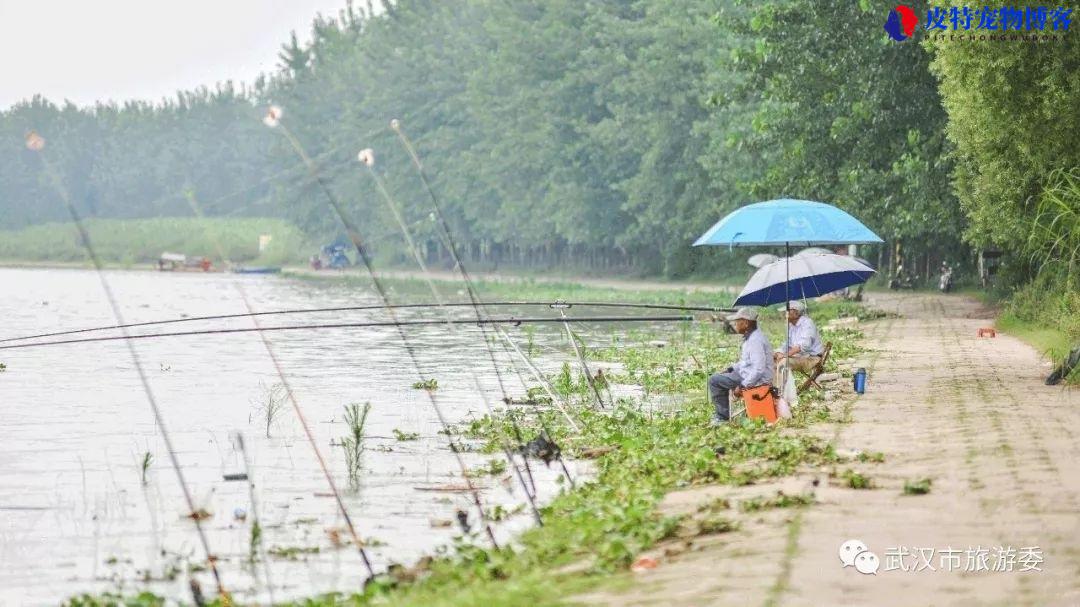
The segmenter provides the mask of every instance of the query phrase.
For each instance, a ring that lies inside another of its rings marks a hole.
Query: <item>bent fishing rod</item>
[[[204,552],[205,562],[213,576],[217,592],[223,604],[231,605],[231,598],[224,585],[215,554],[211,548],[207,532],[198,515],[192,490],[188,483],[156,396],[151,386],[140,356],[133,342],[127,340],[126,345],[143,391],[153,415],[156,426],[163,441],[195,529],[199,542]],[[63,183],[48,154],[43,151],[46,144],[45,139],[31,130],[25,140],[26,147],[38,156],[77,231],[81,243],[92,263],[112,314],[118,326],[124,324],[122,310],[103,269],[103,265],[90,236],[84,221],[72,202],[68,189]],[[128,336],[127,330],[123,329],[123,338]],[[193,588],[196,581],[191,577]]]
[[[381,310],[386,309],[417,309],[447,307],[472,307],[472,302],[450,302],[438,303],[422,302],[389,305],[381,304],[371,305],[289,309],[187,317],[76,329],[0,339],[0,343],[55,337],[92,332],[160,325],[179,323],[265,316]],[[733,308],[676,305],[672,304],[651,304],[612,302],[571,302],[556,300],[551,302],[543,301],[506,301],[484,302],[483,306],[515,306],[526,307],[571,308],[575,306],[621,309],[672,310],[691,312],[726,313],[732,312]]]
[[[446,301],[433,279],[428,267],[419,251],[398,205],[393,199],[382,180],[374,169],[374,151],[369,148],[358,153],[358,159],[365,166],[377,189],[398,225],[408,248],[420,268],[430,292],[444,316],[448,330],[455,336],[461,336],[462,332],[459,326],[452,323],[452,317],[449,309],[441,305]],[[524,470],[524,476],[514,456],[514,450],[507,439],[500,435],[499,440],[506,460],[513,470],[521,485],[537,526],[543,526],[543,518],[536,504],[537,488],[528,457],[523,454],[522,462]],[[487,350],[504,403],[509,401],[509,396],[485,330],[481,325],[482,340]],[[480,398],[489,416],[494,417],[495,413],[479,375],[475,367],[470,366],[469,370]],[[524,441],[516,419],[511,415],[510,420],[513,432],[517,441],[518,451],[522,448]]]
[[[547,317],[516,317],[472,319],[438,319],[379,321],[351,323],[308,324],[294,325],[266,326],[246,328],[212,329],[178,332],[168,332],[80,338],[0,346],[0,350],[21,349],[55,345],[173,337],[260,332],[330,329],[429,326],[452,324],[459,325],[485,325],[506,324],[517,326],[524,324],[573,322],[577,323],[600,322],[682,322],[695,320],[692,316],[676,316],[631,316],[627,317],[613,316],[576,317],[567,319]]]

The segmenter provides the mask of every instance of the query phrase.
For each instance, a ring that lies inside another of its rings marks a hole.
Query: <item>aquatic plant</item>
[[[148,482],[148,472],[153,461],[153,454],[147,450],[143,455],[141,462],[141,482],[143,486],[146,486]]]
[[[487,463],[468,470],[467,475],[473,478],[487,476],[498,476],[504,474],[507,470],[507,464],[505,460],[491,459]]]
[[[358,484],[359,473],[361,469],[361,458],[364,447],[364,427],[371,408],[371,404],[366,402],[362,406],[354,402],[345,406],[345,420],[349,434],[341,439],[341,444],[344,450],[346,465],[350,483],[355,488]]]
[[[252,522],[249,539],[249,549],[248,558],[249,564],[253,564],[257,561],[257,556],[261,548],[262,542],[262,529],[257,519]]]
[[[260,394],[252,402],[256,407],[265,422],[265,438],[271,438],[271,429],[275,421],[285,409],[287,393],[284,385],[280,383],[276,383],[268,386],[260,382]]]
[[[438,389],[438,380],[434,378],[418,381],[412,384],[412,388],[416,389],[420,389],[429,391],[433,391]]]

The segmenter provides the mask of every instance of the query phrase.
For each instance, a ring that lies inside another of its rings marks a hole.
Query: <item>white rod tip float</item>
[[[25,144],[28,149],[35,152],[41,151],[45,146],[45,139],[35,131],[31,130],[27,134],[25,138]]]
[[[265,125],[271,128],[277,127],[283,114],[283,111],[281,107],[276,105],[270,105],[267,110],[267,112],[263,119]]]
[[[359,152],[358,157],[358,161],[366,166],[371,167],[374,165],[375,159],[373,149],[369,148],[365,148]]]
[[[390,126],[392,130],[398,131],[400,128],[400,122],[399,120],[395,118],[390,121]]]

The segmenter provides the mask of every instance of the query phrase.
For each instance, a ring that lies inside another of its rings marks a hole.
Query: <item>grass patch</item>
[[[762,497],[745,500],[739,504],[740,510],[747,513],[779,508],[785,508],[802,507],[810,505],[814,503],[815,499],[812,494],[806,494],[790,495],[779,492],[775,497]]]
[[[1063,272],[1057,272],[1047,269],[1035,279],[1011,294],[1003,312],[996,322],[998,328],[1015,336],[1030,344],[1057,365],[1065,359],[1071,350],[1080,346],[1080,291],[1076,287],[1075,280]],[[1071,384],[1080,384],[1080,365],[1064,380]]]
[[[845,486],[846,486],[852,489],[869,489],[873,487],[872,480],[860,473],[850,469],[846,469],[840,476]]]
[[[310,253],[306,238],[300,230],[285,220],[269,218],[223,218],[167,217],[147,219],[88,219],[84,222],[96,250],[102,261],[126,266],[156,262],[162,252],[184,253],[190,256],[206,256],[219,263],[215,241],[220,242],[228,258],[237,262],[279,265],[284,263],[305,261]],[[0,230],[0,260],[35,262],[90,262],[73,223],[47,223],[14,230]],[[266,251],[259,252],[259,235],[272,236]]]
[[[928,478],[921,478],[923,479],[909,480],[905,481],[903,488],[903,494],[908,495],[923,495],[929,493],[931,489],[932,480]]]

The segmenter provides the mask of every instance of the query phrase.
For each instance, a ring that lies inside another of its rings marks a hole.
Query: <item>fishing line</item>
[[[504,349],[509,345],[513,350],[525,363],[534,375],[551,400],[553,405],[557,407],[575,433],[579,433],[580,429],[568,413],[568,405],[557,395],[547,379],[536,367],[505,332],[497,325],[492,325],[503,339]],[[564,476],[572,489],[576,488],[576,484],[561,454],[561,450],[556,445],[555,458],[560,465]],[[554,445],[549,428],[543,418],[542,412],[536,409],[536,417],[541,426],[542,433],[541,437]],[[518,371],[520,381],[525,385],[524,379]],[[509,406],[511,402],[508,398],[505,403]]]
[[[300,142],[281,121],[281,109],[271,106],[263,123],[272,128],[278,127],[297,153],[305,162],[313,179],[319,184],[335,214],[344,227],[367,271],[380,300],[386,305],[390,305],[389,298],[383,285],[375,271],[371,260],[362,243],[359,231],[348,217],[327,184],[310,161]],[[458,447],[453,439],[449,425],[442,412],[433,390],[425,390],[430,402],[447,437],[449,446],[456,459],[467,487],[472,495],[473,501],[488,538],[497,551],[499,546],[481,502],[479,493],[468,474],[468,470]],[[387,313],[396,324],[401,341],[420,380],[424,381],[423,373],[416,355],[402,325],[396,323],[396,313],[393,308],[387,308]]]
[[[342,323],[287,325],[251,328],[211,329],[176,332],[126,334],[118,336],[91,337],[0,346],[0,350],[22,349],[55,345],[131,340],[154,338],[222,334],[303,330],[384,327],[428,326],[446,324],[447,320],[429,319],[428,320],[382,321],[374,321],[354,323]],[[599,322],[670,322],[693,321],[693,316],[595,316],[564,319],[545,317],[522,317],[488,318],[478,321],[474,319],[454,319],[449,322],[462,325],[507,324],[518,326],[522,324],[574,322],[578,323]]]
[[[407,246],[421,270],[428,287],[447,320],[447,326],[456,337],[460,336],[457,325],[454,324],[440,292],[432,281],[430,272],[414,242],[398,207],[374,169],[374,152],[368,149],[360,152],[359,159],[366,167],[380,194],[399,226]],[[543,526],[543,521],[535,502],[536,486],[527,455],[522,457],[529,484],[525,481],[518,464],[504,438],[500,435],[500,445],[508,462],[511,466],[524,491],[535,520],[538,526]],[[469,369],[480,397],[489,415],[494,419],[494,411],[474,367],[470,366]],[[498,369],[498,365],[493,352],[486,338],[486,331],[482,331],[482,336],[488,351],[504,401],[509,398]],[[523,447],[524,441],[516,421],[511,417],[512,426],[519,450]]]
[[[338,490],[325,460],[318,446],[313,433],[280,362],[266,334],[260,331],[260,339],[272,363],[289,400],[310,444],[348,530],[359,552],[370,579],[376,576],[371,562]],[[253,308],[245,290],[240,282],[234,282],[235,287],[245,307],[248,311],[256,330],[260,328],[258,317],[254,315]],[[200,220],[206,220],[205,215],[192,193],[186,197],[192,210]],[[219,240],[210,235],[221,258],[227,263],[231,263]]]
[[[206,562],[212,572],[219,595],[226,604],[232,603],[224,587],[206,534],[199,517],[191,492],[184,475],[161,411],[147,377],[138,352],[131,341],[126,341],[129,352],[164,442],[197,532],[202,547],[206,556]],[[45,139],[32,131],[26,136],[26,147],[38,155],[65,205],[67,211],[79,233],[83,245],[87,252],[96,271],[114,317],[119,325],[124,325],[122,312],[104,272],[102,264],[93,246],[83,221],[71,200],[67,190],[47,155],[41,153],[45,145]],[[125,328],[122,333],[128,334]]]
[[[596,401],[600,408],[605,408],[605,405],[597,388],[590,370],[578,344],[577,338],[570,327],[569,319],[565,313],[565,307],[557,306],[552,306],[558,309],[564,327],[568,338],[572,346],[576,356],[583,369],[586,379],[595,397]]]
[[[387,306],[383,304],[316,308],[304,308],[268,311],[237,313],[167,319],[79,329],[0,339],[0,343],[35,339],[118,329],[212,320],[223,320],[256,316],[262,316],[357,311],[381,310],[389,307],[397,309],[417,309],[437,307],[473,307],[469,302],[445,302],[443,303],[426,303],[394,304]],[[550,308],[554,303],[560,303],[569,307],[579,306],[636,309],[650,309],[716,312],[732,311],[730,309],[656,304],[609,303],[601,302],[553,302],[531,301],[498,301],[483,303],[487,307],[495,306],[544,307]]]
[[[480,297],[459,254],[446,217],[428,180],[421,161],[409,139],[402,129],[400,120],[394,118],[390,123],[391,128],[396,134],[412,160],[424,187],[430,198],[435,215],[438,220],[439,232],[464,282],[478,322],[482,319]],[[555,454],[572,485],[568,471],[561,458],[561,450],[551,442],[554,447]],[[547,440],[550,442],[550,434],[541,414],[537,416]],[[525,386],[525,381],[518,367],[515,363],[513,367],[517,373],[521,382]],[[510,337],[504,332],[498,333],[508,341]],[[510,416],[516,430],[516,421]],[[492,358],[494,364],[494,354]]]

